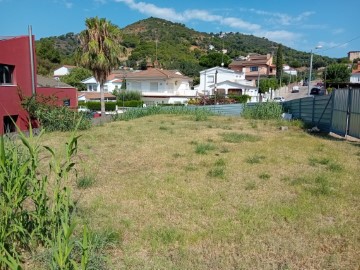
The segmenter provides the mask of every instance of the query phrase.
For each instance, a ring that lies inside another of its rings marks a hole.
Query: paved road
[[[300,86],[299,92],[295,93],[292,93],[292,87],[290,87],[287,89],[289,90],[284,93],[283,92],[283,96],[287,102],[288,99],[289,100],[297,99],[302,98],[307,96],[308,91],[308,87],[306,86]]]

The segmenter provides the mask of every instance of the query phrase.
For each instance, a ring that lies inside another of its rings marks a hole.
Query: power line
[[[317,52],[324,52],[334,48],[340,47],[349,43],[355,40],[360,38],[360,34],[359,36],[357,36],[354,38],[344,43],[337,45],[336,45],[332,47],[327,48],[327,49],[320,50]]]

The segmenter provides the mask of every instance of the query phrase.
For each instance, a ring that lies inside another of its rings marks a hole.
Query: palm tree
[[[111,72],[112,69],[118,67],[120,63],[119,58],[124,52],[125,48],[120,45],[121,32],[119,28],[104,18],[93,17],[95,18],[86,18],[85,24],[87,29],[80,33],[80,44],[81,46],[79,60],[82,66],[91,70],[95,78],[100,84],[101,112],[103,118],[105,115],[104,86],[107,77]]]

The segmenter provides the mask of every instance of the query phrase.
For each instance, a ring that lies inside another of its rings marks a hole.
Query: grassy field
[[[108,232],[116,238],[113,245],[107,248],[110,269],[360,269],[360,144],[337,140],[330,137],[315,136],[308,134],[296,126],[289,126],[289,130],[281,131],[279,122],[247,120],[235,117],[210,117],[205,121],[196,121],[190,116],[157,115],[129,121],[112,122],[81,133],[77,167],[79,181],[73,184],[74,196],[78,203],[79,222],[88,224],[91,230],[97,232]],[[66,140],[68,133],[52,133],[45,136],[45,144],[57,147]]]

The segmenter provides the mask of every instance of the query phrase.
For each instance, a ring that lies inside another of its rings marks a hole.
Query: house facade
[[[253,82],[245,79],[245,73],[232,70],[220,67],[212,67],[214,68],[207,69],[200,72],[200,84],[193,88],[201,95],[214,95],[215,93],[227,95],[247,95],[251,97],[250,102],[258,102],[258,92],[257,87],[254,86]]]
[[[352,51],[348,52],[348,58],[350,62],[351,60],[351,62],[355,59],[359,58],[360,60],[360,51]]]
[[[357,68],[352,71],[350,78],[350,83],[353,83],[360,84],[360,61],[358,61],[357,66]]]
[[[21,130],[27,130],[29,127],[29,114],[21,107],[22,97],[30,97],[34,94],[41,94],[45,96],[55,96],[60,104],[72,107],[77,107],[77,90],[74,88],[58,88],[48,85],[38,85],[38,80],[36,74],[36,64],[34,36],[17,36],[15,37],[0,37],[0,134],[16,131],[15,123]]]
[[[244,72],[246,80],[252,80],[255,86],[257,81],[261,76],[267,76],[276,75],[276,67],[273,63],[273,56],[270,54],[265,55],[255,54],[250,54],[246,57],[240,58],[232,61],[229,65],[229,69],[236,71]]]
[[[53,74],[53,78],[59,80],[60,78],[60,77],[70,74],[70,71],[75,68],[76,68],[76,66],[64,65],[63,66],[55,70],[54,70]]]
[[[191,89],[192,79],[175,70],[165,70],[158,68],[151,68],[151,67],[143,71],[136,71],[127,73],[125,77],[126,83],[126,90],[133,91],[139,91],[142,95],[142,100],[146,103],[167,103],[165,104],[186,103],[191,98],[196,97],[196,91]]]
[[[104,92],[112,93],[115,90],[119,90],[121,89],[123,80],[127,73],[131,72],[132,71],[124,70],[113,70],[107,78],[105,83],[104,86]],[[89,92],[100,92],[100,83],[96,81],[96,80],[93,76],[82,81],[82,83],[86,85],[88,93]]]

